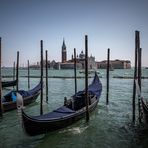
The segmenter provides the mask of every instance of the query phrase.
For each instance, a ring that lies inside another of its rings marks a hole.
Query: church
[[[70,60],[67,60],[67,51],[65,41],[63,38],[63,42],[61,52],[61,56],[62,54],[61,59],[61,63],[59,63],[60,70],[61,69],[73,69],[74,67],[74,60],[73,55],[72,55]],[[85,67],[85,54],[83,53],[83,49],[79,55],[77,55],[76,60],[76,67],[79,69],[84,69]],[[96,66],[95,57],[93,57],[92,54],[89,58],[88,56],[88,69],[92,69],[97,67]]]
[[[74,69],[74,56],[72,55],[70,60],[67,60],[67,50],[64,38],[63,41],[61,49],[61,62],[55,62],[54,59],[51,63],[50,61],[49,68],[52,69]],[[131,62],[128,60],[119,60],[115,59],[117,60],[110,60],[110,67],[113,69],[130,69],[131,67]],[[95,57],[91,55],[91,56],[88,57],[88,69],[105,69],[107,65],[107,61],[106,60],[99,62],[95,61]],[[77,54],[76,61],[76,65],[77,69],[84,69],[85,67],[85,55],[83,51],[83,49],[80,54]]]

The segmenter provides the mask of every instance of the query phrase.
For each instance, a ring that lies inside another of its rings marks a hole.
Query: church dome
[[[86,58],[85,57],[85,55],[82,50],[80,54],[79,53],[79,58],[82,59]]]

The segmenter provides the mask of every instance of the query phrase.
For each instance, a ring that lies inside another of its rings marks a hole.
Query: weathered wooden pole
[[[13,64],[13,79],[14,81],[16,77],[15,74],[15,61]]]
[[[41,94],[40,98],[41,102],[40,107],[40,115],[44,114],[43,113],[43,40],[40,41],[41,55],[41,63],[40,61],[41,69]]]
[[[28,62],[28,91],[30,88],[30,68],[29,59]]]
[[[140,31],[135,31],[135,61],[134,74],[133,89],[133,98],[132,102],[133,110],[133,123],[135,123],[135,105],[136,91],[136,85],[135,81],[137,77],[137,52],[140,47],[139,32]]]
[[[48,102],[48,51],[46,49],[46,102]]]
[[[16,78],[17,82],[16,86],[16,90],[17,92],[19,88],[18,84],[19,86],[19,51],[17,51],[17,60],[16,73]]]
[[[139,48],[138,51],[138,82],[140,90],[141,92],[141,74],[142,76],[141,69],[141,58],[142,54],[141,56],[142,50],[142,48]]]
[[[2,96],[2,85],[1,72],[1,36],[0,39],[0,117],[4,116],[3,115],[3,112],[2,99],[1,100]]]
[[[108,100],[109,96],[109,76],[110,62],[110,50],[108,47],[107,56],[107,62],[106,73],[107,85],[106,98],[106,105],[110,104],[109,103],[109,98]]]
[[[77,92],[77,80],[76,67],[76,49],[74,47],[74,73],[75,85],[75,96]]]
[[[140,47],[138,50],[138,83],[140,91],[141,93],[141,56],[142,50]],[[142,116],[141,103],[141,98],[140,97],[142,96],[138,97],[138,103],[139,117],[139,122],[141,123]]]
[[[13,79],[14,81],[16,77],[15,74],[15,61],[13,64]],[[13,88],[14,90],[14,85]]]
[[[89,36],[85,35],[85,91],[86,105],[86,122],[90,121],[89,120],[89,111],[88,107],[89,105],[88,90],[88,37]]]

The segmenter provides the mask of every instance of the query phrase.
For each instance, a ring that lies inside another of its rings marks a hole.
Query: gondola
[[[16,92],[17,92],[22,96],[24,103],[24,105],[27,105],[35,101],[39,95],[40,94],[41,86],[41,81],[39,84],[32,89],[27,91],[21,90],[16,91],[14,90],[10,92],[4,96],[3,97],[2,99],[3,111],[6,112],[17,108],[16,101]]]
[[[14,81],[2,81],[2,88],[14,86],[16,86],[17,82],[17,80],[12,80]]]
[[[143,100],[143,97],[141,97],[141,101],[143,110],[144,118],[147,124],[148,124],[148,103]]]
[[[23,126],[25,130],[28,135],[33,136],[46,133],[52,131],[53,131],[64,128],[79,120],[80,119],[85,116],[86,112],[85,90],[78,92],[69,99],[64,102],[64,105],[53,111],[43,115],[35,116],[30,116],[25,113],[23,109],[22,110],[22,120]],[[88,87],[89,107],[88,105],[89,112],[93,111],[96,108],[100,98],[102,90],[102,85],[96,72],[94,78],[92,82]]]

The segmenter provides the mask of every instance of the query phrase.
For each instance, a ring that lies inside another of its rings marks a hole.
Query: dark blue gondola
[[[45,133],[67,127],[69,125],[70,125],[85,116],[86,112],[85,90],[77,92],[77,94],[72,96],[71,99],[67,100],[64,105],[59,108],[48,113],[43,115],[37,116],[29,116],[25,113],[23,109],[22,110],[22,116],[23,126],[27,134],[31,136],[37,135]],[[99,101],[99,99],[101,95],[102,89],[102,85],[97,74],[96,73],[92,82],[88,87],[89,107],[88,106],[89,112],[93,111],[96,107]]]
[[[14,81],[2,81],[2,88],[14,86],[16,86],[17,82],[17,80],[12,80]]]
[[[41,81],[39,84],[32,89],[27,91],[22,90],[18,90],[18,93],[22,96],[24,103],[24,105],[27,105],[35,101],[39,95],[40,94],[41,86]],[[14,90],[10,92],[4,96],[3,97],[2,99],[3,111],[6,112],[17,108],[16,97],[16,91]]]

